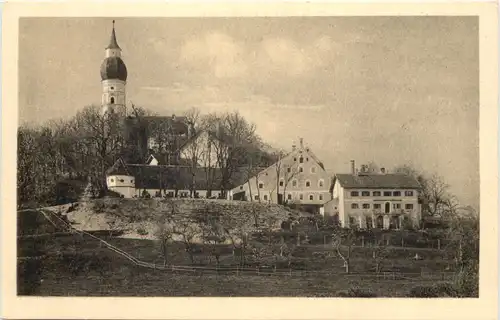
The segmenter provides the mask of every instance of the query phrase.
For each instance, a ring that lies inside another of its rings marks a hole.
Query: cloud
[[[278,76],[300,76],[312,72],[317,68],[329,63],[340,47],[330,37],[324,36],[312,40],[308,43],[299,43],[287,37],[265,37],[259,41],[238,41],[225,33],[217,32],[209,32],[205,34],[193,37],[184,42],[180,48],[178,60],[182,67],[204,75],[208,74],[218,79],[245,79],[251,81],[260,81]],[[155,45],[162,48],[161,44]]]
[[[180,50],[180,61],[192,67],[204,70],[207,66],[216,78],[227,78],[240,77],[245,75],[247,70],[247,66],[244,60],[245,51],[243,45],[237,42],[230,36],[216,32],[207,34],[201,38],[191,39],[184,43]]]

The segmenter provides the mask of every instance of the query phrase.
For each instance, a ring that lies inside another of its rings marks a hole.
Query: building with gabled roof
[[[147,193],[152,197],[183,197],[206,198],[219,198],[224,195],[221,190],[222,172],[220,168],[206,167],[199,167],[172,165],[127,164],[122,159],[118,159],[113,166],[108,169],[106,173],[106,182],[109,189],[120,194],[126,198],[140,197]],[[244,182],[247,176],[246,175],[245,168],[241,168],[233,172],[228,182],[231,188]]]
[[[338,213],[338,219],[342,227],[349,227],[391,229],[400,229],[406,221],[414,225],[418,224],[421,219],[421,206],[418,199],[418,195],[421,187],[418,181],[412,176],[397,173],[393,174],[386,172],[383,168],[377,173],[356,170],[354,161],[351,161],[352,169],[350,174],[336,174],[332,184],[332,197],[335,201],[335,211],[330,208],[325,208],[325,214],[330,215]]]
[[[323,205],[331,199],[330,187],[331,181],[331,176],[327,173],[323,164],[307,145],[306,147],[301,138],[299,146],[292,146],[292,151],[282,157],[276,162],[270,166],[264,169],[256,168],[250,178],[242,184],[231,190],[230,194],[233,199],[283,204],[294,204],[312,212],[319,213]]]

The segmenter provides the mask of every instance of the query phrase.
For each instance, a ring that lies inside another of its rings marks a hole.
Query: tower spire
[[[109,45],[108,46],[106,49],[121,49],[118,45],[117,43],[115,31],[115,20],[112,21],[113,24],[111,36]]]

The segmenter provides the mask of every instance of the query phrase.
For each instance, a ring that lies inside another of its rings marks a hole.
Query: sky
[[[237,111],[257,126],[257,132],[268,143],[278,148],[288,149],[301,138],[324,163],[331,174],[348,172],[351,158],[359,165],[372,161],[389,170],[397,165],[408,164],[420,170],[441,175],[464,205],[479,207],[479,58],[478,21],[476,17],[312,17],[234,18],[111,18],[20,18],[19,33],[19,122],[41,123],[50,119],[70,117],[86,105],[99,104],[101,100],[100,65],[104,57],[104,49],[109,42],[112,20],[116,19],[116,35],[128,70],[127,101],[165,115],[179,114],[195,106],[203,113]]]

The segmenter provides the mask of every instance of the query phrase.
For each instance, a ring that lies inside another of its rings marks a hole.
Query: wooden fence
[[[56,233],[61,235],[78,233],[83,236],[88,236],[100,243],[100,245],[122,256],[137,266],[174,273],[182,273],[202,275],[232,275],[241,276],[245,275],[270,276],[285,276],[314,277],[337,276],[346,278],[367,279],[382,281],[408,280],[413,281],[448,281],[453,280],[455,275],[453,272],[421,273],[386,272],[374,273],[339,273],[335,274],[330,271],[316,271],[289,269],[278,269],[275,267],[270,267],[262,266],[253,268],[243,267],[223,267],[172,265],[167,265],[147,262],[139,259],[121,249],[98,237],[88,232],[75,229],[67,222],[62,219],[55,213],[51,211],[42,209],[38,209],[48,221],[57,228],[65,227],[67,231]],[[19,257],[18,260],[43,259],[49,256],[40,256],[38,257]],[[32,235],[32,237],[48,236],[47,234]],[[31,236],[22,236],[24,238]]]

